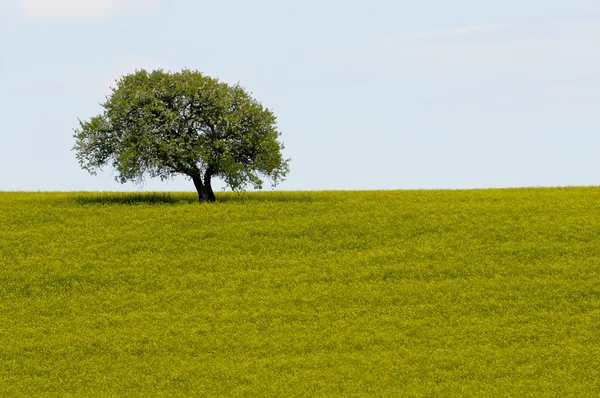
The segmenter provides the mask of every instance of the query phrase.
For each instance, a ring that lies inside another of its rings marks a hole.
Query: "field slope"
[[[195,204],[195,194],[57,193],[0,193],[0,396],[237,396],[600,396],[600,188],[523,189],[444,191],[312,192],[221,194],[216,204]]]

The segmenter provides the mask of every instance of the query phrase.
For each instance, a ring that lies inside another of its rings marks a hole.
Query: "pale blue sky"
[[[86,119],[101,112],[100,105],[114,79],[137,68],[196,69],[227,82],[240,82],[277,115],[287,157],[292,157],[290,177],[278,189],[295,190],[356,189],[471,188],[537,186],[600,185],[600,0],[493,1],[307,0],[293,2],[282,0],[231,1],[167,0],[0,0],[0,171],[0,190],[139,190],[136,185],[115,183],[109,169],[95,177],[81,170],[71,149],[77,118]],[[182,178],[167,182],[148,180],[143,190],[193,190],[192,183]]]

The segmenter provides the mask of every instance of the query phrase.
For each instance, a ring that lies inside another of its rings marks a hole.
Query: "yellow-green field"
[[[196,204],[196,194],[58,193],[0,193],[0,396],[341,396],[600,396],[600,187],[446,191],[312,192],[220,194],[215,204]]]

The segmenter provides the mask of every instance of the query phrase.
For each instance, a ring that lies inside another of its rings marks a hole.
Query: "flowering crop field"
[[[198,204],[193,193],[0,193],[0,396],[342,396],[600,396],[600,187],[431,191],[378,191],[221,193],[216,204]]]

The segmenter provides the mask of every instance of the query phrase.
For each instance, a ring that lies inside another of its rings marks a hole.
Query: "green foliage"
[[[0,396],[380,396],[600,396],[600,241],[600,188],[568,188],[455,191],[305,192],[225,193],[214,206],[193,206],[194,195],[187,193],[0,193]]]
[[[214,176],[220,178],[235,191],[239,191],[249,184],[256,188],[261,188],[265,177],[274,185],[283,180],[288,171],[288,161],[282,157],[283,145],[277,140],[280,135],[276,127],[276,116],[254,99],[239,85],[231,86],[197,72],[185,69],[178,73],[168,73],[158,69],[150,73],[141,70],[121,78],[103,106],[105,112],[86,121],[80,121],[80,128],[75,130],[76,143],[74,149],[82,167],[92,173],[106,166],[111,166],[116,172],[116,179],[121,182],[142,180],[145,175],[166,179],[176,174],[205,179],[204,184],[210,186],[210,178]]]

